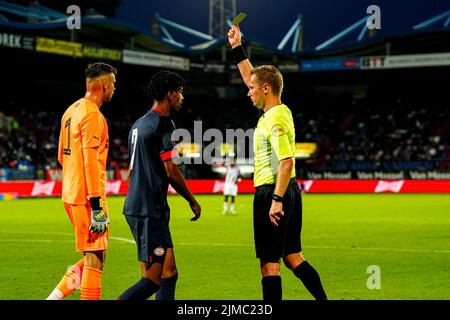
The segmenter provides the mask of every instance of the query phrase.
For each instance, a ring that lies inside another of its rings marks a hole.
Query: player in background
[[[236,214],[235,209],[235,199],[237,195],[238,189],[237,183],[241,181],[241,174],[238,167],[235,163],[234,158],[227,167],[227,171],[225,181],[223,194],[224,194],[223,212],[221,213],[226,214],[228,210],[228,198],[231,197],[230,211],[232,214]]]
[[[254,68],[247,57],[241,43],[241,34],[239,26],[235,25],[228,31],[228,39],[239,70],[245,84],[249,88],[248,95],[254,106],[264,111],[258,122],[254,136],[254,185],[256,189],[253,206],[254,237],[256,256],[260,259],[261,281],[264,300],[275,301],[282,301],[282,289],[280,269],[280,259],[301,280],[308,291],[318,300],[326,300],[327,296],[324,291],[319,274],[305,259],[302,254],[301,241],[302,213],[302,199],[295,172],[295,129],[292,114],[289,108],[280,101],[283,89],[283,78],[279,70],[273,66],[267,65]]]
[[[76,251],[83,253],[84,257],[69,269],[50,295],[46,300],[61,300],[81,286],[81,300],[101,300],[101,279],[106,250],[108,246],[108,208],[105,191],[106,177],[106,165],[109,143],[108,127],[105,118],[99,110],[103,103],[111,100],[114,93],[117,71],[114,67],[104,63],[89,64],[86,70],[86,95],[74,103],[67,109],[62,118],[59,141],[58,160],[62,166],[62,199],[65,209],[74,228],[76,241]]]
[[[146,300],[156,292],[156,300],[175,300],[175,289],[178,273],[175,263],[173,244],[169,227],[170,211],[167,200],[167,196],[169,183],[179,194],[187,200],[194,215],[191,221],[195,221],[200,217],[201,208],[186,184],[183,175],[173,160],[178,157],[175,145],[171,138],[175,128],[173,123],[168,116],[171,111],[179,111],[182,106],[184,81],[177,73],[166,71],[160,71],[152,77],[147,89],[149,95],[154,101],[153,107],[132,125],[128,140],[130,164],[129,190],[125,202],[123,211],[137,245],[138,259],[142,272],[142,278],[119,296],[118,300]]]

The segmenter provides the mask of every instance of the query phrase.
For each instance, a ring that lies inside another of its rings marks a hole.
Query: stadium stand
[[[9,80],[4,86],[0,116],[0,168],[10,169],[9,179],[42,179],[46,169],[59,167],[56,161],[59,126],[62,111],[82,93],[83,71],[87,63],[104,59],[119,68],[116,98],[103,111],[109,122],[111,145],[108,164],[110,168],[127,168],[127,136],[130,125],[150,104],[145,95],[145,84],[156,71],[170,66],[162,64],[144,66],[125,60],[125,54],[149,52],[156,54],[171,54],[170,58],[177,62],[175,69],[186,79],[185,100],[182,112],[174,117],[177,127],[193,131],[194,121],[201,120],[203,131],[213,127],[222,130],[240,128],[244,130],[255,127],[259,114],[246,97],[246,91],[233,64],[229,50],[223,50],[225,39],[216,39],[201,46],[182,49],[164,41],[160,35],[144,30],[135,29],[113,19],[116,1],[107,8],[96,2],[83,12],[85,20],[83,29],[75,33],[68,33],[64,21],[60,21],[67,1],[22,1],[0,1],[1,20],[0,25],[5,40],[15,36],[21,41],[16,46],[2,45],[2,59],[12,62],[2,66],[2,70]],[[252,40],[245,43],[256,64],[275,63],[282,70],[285,78],[284,102],[291,107],[296,125],[297,142],[314,142],[319,147],[312,157],[297,161],[299,178],[304,178],[308,172],[431,170],[449,171],[450,167],[450,111],[446,94],[446,85],[450,80],[448,65],[424,68],[413,63],[402,68],[384,70],[378,65],[380,57],[449,52],[450,32],[421,29],[410,34],[362,42],[352,47],[331,49],[320,52],[309,51],[285,53]],[[190,178],[210,178],[215,176],[210,166],[196,166],[184,167],[185,175]],[[339,68],[346,65],[350,70],[335,69],[311,71],[305,67],[329,65],[330,61],[339,61]],[[19,85],[21,77],[17,66],[31,75],[25,94]],[[47,40],[55,38],[63,42],[53,48]],[[80,52],[67,51],[71,44],[79,45]],[[169,56],[160,55],[154,59],[164,59]],[[52,93],[51,101],[46,95]]]
[[[307,165],[310,170],[327,171],[369,170],[428,170],[449,168],[449,145],[448,141],[450,112],[448,107],[429,109],[400,107],[394,110],[375,110],[361,107],[358,112],[317,113],[294,111],[298,131],[297,138],[302,141],[315,142],[321,147],[314,161],[310,160]],[[8,114],[0,114],[1,166],[17,169],[40,167],[44,169],[58,167],[55,156],[58,146],[59,114],[52,111],[31,111],[24,109]],[[249,106],[243,107],[248,101],[211,98],[204,96],[192,96],[185,109],[175,120],[177,126],[193,130],[193,121],[202,120],[203,129],[217,128],[223,132],[229,128],[251,128],[257,121],[258,113]],[[111,135],[111,142],[109,166],[123,168],[127,166],[127,151],[126,142],[130,124],[140,115],[141,108],[135,108],[136,112],[121,116],[108,118]],[[247,116],[235,116],[238,110],[247,110]],[[216,111],[226,109],[231,112],[221,113]]]

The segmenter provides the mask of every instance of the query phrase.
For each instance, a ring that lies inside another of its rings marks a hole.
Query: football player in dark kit
[[[152,77],[147,89],[149,95],[154,101],[153,107],[132,125],[128,139],[130,167],[129,189],[125,202],[123,211],[137,245],[138,251],[138,258],[142,271],[142,278],[119,296],[118,300],[146,300],[156,292],[156,300],[173,300],[178,274],[174,258],[173,245],[169,225],[170,211],[167,200],[167,194],[169,183],[183,197],[187,200],[194,215],[191,221],[195,221],[200,217],[201,208],[186,184],[183,176],[176,165],[172,160],[178,156],[175,146],[171,139],[172,132],[176,129],[168,116],[170,112],[180,110],[183,99],[184,80],[177,73],[166,71],[160,71]]]

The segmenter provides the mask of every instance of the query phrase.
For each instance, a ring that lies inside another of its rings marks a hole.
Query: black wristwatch
[[[273,194],[272,196],[272,200],[276,201],[277,202],[282,202],[283,200],[284,199],[280,196],[276,194]]]

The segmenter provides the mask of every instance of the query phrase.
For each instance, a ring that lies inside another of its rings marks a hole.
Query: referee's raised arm
[[[246,55],[244,50],[241,44],[241,34],[240,29],[238,25],[231,27],[228,33],[228,39],[230,44],[238,67],[245,84],[249,87],[250,79],[250,72],[253,68],[253,67]]]

